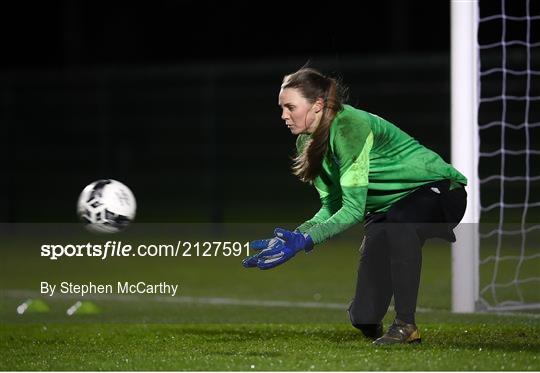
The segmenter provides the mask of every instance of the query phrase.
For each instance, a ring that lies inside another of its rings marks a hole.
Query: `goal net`
[[[481,0],[479,4],[478,21],[478,128],[479,138],[478,185],[480,192],[479,255],[479,292],[476,308],[482,310],[511,310],[540,308],[540,45],[540,7],[537,0]]]

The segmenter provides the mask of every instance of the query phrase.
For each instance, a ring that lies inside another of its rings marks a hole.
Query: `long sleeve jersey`
[[[366,213],[385,212],[397,201],[403,198],[424,184],[445,179],[450,180],[452,188],[460,184],[466,185],[467,179],[459,172],[434,152],[423,146],[416,140],[391,123],[376,115],[345,105],[331,123],[328,149],[322,164],[322,171],[313,183],[319,194],[322,206],[315,216],[298,227],[300,231],[311,236],[316,245],[362,221]],[[297,137],[297,151],[302,152],[310,135],[302,134]]]

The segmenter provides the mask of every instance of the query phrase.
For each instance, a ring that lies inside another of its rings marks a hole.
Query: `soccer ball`
[[[136,212],[136,201],[134,196],[130,189],[121,182],[111,179],[106,179],[93,182],[84,188],[78,200],[77,207],[77,212],[79,217],[83,222],[88,230],[95,233],[113,233],[121,231],[128,226],[130,222],[134,220]]]

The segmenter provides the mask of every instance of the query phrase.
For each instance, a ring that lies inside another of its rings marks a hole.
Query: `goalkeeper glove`
[[[311,251],[314,245],[310,236],[297,231],[292,232],[281,228],[276,228],[274,234],[279,238],[275,241],[272,240],[267,249],[264,250],[259,253],[257,259],[257,266],[261,269],[271,269],[287,261],[296,255],[297,252],[303,250],[307,252]]]
[[[251,241],[249,245],[249,248],[256,251],[260,251],[258,253],[243,259],[242,264],[245,268],[256,267],[259,256],[273,243],[271,242],[279,239],[275,237],[271,239],[263,239]]]
[[[312,238],[307,234],[302,233],[298,230],[292,231],[286,230],[282,228],[276,228],[274,232],[275,236],[280,238],[285,241],[285,243],[289,245],[297,251],[303,250],[307,253],[313,249],[314,245]]]

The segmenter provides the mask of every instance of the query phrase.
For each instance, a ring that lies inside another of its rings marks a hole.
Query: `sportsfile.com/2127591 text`
[[[47,257],[51,260],[56,260],[62,257],[97,257],[103,260],[109,257],[130,257],[134,256],[147,257],[197,257],[236,256],[249,255],[249,243],[236,241],[178,241],[174,244],[141,244],[135,245],[122,243],[122,241],[108,241],[103,244],[93,244],[89,242],[84,244],[45,244],[41,245],[41,257]]]

